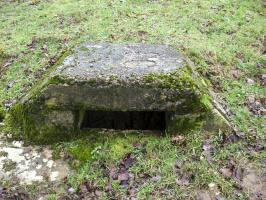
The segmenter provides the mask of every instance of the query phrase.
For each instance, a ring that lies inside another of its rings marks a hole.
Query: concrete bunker
[[[198,125],[205,129],[218,130],[229,130],[230,126],[222,111],[211,95],[204,80],[195,72],[185,57],[169,46],[163,45],[133,44],[105,44],[83,43],[72,52],[65,56],[60,63],[52,68],[36,86],[15,105],[11,109],[9,122],[16,132],[31,141],[42,143],[65,140],[74,136],[87,129],[102,128],[122,130],[159,130],[163,132],[175,133],[185,128],[191,129]]]

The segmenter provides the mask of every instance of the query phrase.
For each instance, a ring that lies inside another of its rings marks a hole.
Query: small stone
[[[74,188],[71,187],[67,189],[67,192],[71,194],[73,194],[75,192]]]
[[[132,154],[128,154],[123,160],[121,163],[123,165],[125,165],[123,166],[127,169],[132,166],[134,162],[134,158]]]
[[[23,143],[22,141],[13,141],[12,144],[13,146],[18,148],[22,147]]]
[[[52,182],[57,180],[57,179],[59,172],[55,171],[53,172],[51,172],[50,179]]]
[[[246,79],[247,84],[252,85],[255,83],[253,79],[248,78],[247,81]]]
[[[215,183],[211,183],[209,184],[208,185],[210,189],[217,187],[216,186],[216,184]]]
[[[42,165],[38,165],[37,164],[36,169],[41,169],[42,167]]]
[[[33,151],[32,154],[33,157],[35,157],[39,154],[35,151]],[[47,162],[47,161],[48,160],[46,159],[43,159],[43,163],[44,162]],[[45,161],[44,160],[46,160],[46,161]]]
[[[52,168],[54,161],[53,160],[49,160],[47,163],[47,166],[50,168]]]

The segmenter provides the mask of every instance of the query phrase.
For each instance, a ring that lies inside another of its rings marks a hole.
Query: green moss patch
[[[14,139],[22,139],[26,142],[29,143],[44,144],[48,144],[60,141],[65,141],[71,139],[77,135],[76,130],[73,128],[67,129],[66,127],[56,124],[46,123],[45,119],[47,114],[51,110],[40,109],[40,104],[29,104],[23,105],[25,104],[16,103],[12,108],[7,116],[5,120],[5,124],[4,130],[9,133],[11,133]],[[38,115],[36,115],[36,110],[34,109],[38,109],[37,110]]]
[[[127,131],[122,132],[116,131],[90,130],[88,131],[82,131],[80,136],[73,141],[65,142],[60,145],[56,147],[56,144],[55,146],[57,150],[64,149],[71,155],[72,155],[74,159],[81,161],[83,163],[90,161],[96,160],[100,159],[107,160],[109,164],[114,164],[121,160],[125,156],[135,150],[134,144],[136,144],[141,140],[142,142],[147,141],[151,138],[156,138],[160,136],[145,134],[139,134],[142,132],[136,132],[132,131],[126,132]]]

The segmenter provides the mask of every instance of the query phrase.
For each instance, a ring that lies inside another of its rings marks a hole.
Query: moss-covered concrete
[[[68,140],[74,137],[78,134],[78,129],[74,126],[76,116],[74,111],[72,116],[67,116],[66,112],[70,115],[73,113],[71,111],[55,111],[48,108],[44,108],[39,104],[24,104],[18,103],[14,105],[6,117],[5,121],[6,123],[5,131],[12,133],[14,138],[26,140],[28,142],[32,142],[42,144],[52,143],[54,142]],[[57,123],[59,119],[60,123]]]
[[[163,111],[167,113],[166,126],[166,131],[170,133],[204,127],[211,129],[221,128],[228,131],[230,126],[225,117],[216,108],[212,97],[205,82],[193,69],[185,58],[169,46],[136,44],[129,45],[84,43],[76,48],[72,53],[65,53],[62,58],[44,77],[39,83],[12,108],[6,121],[13,130],[27,140],[42,143],[47,143],[69,139],[79,134],[85,110],[131,111]]]

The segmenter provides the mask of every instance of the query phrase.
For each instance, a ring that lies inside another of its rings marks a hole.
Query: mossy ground
[[[96,182],[96,187],[102,190],[105,196],[126,196],[128,192],[115,182],[113,184],[114,191],[111,195],[105,192],[107,178],[106,169],[117,165],[129,152],[135,156],[136,160],[130,170],[136,177],[137,196],[141,199],[145,199],[154,197],[165,198],[174,196],[183,199],[193,198],[194,194],[199,190],[209,190],[209,183],[215,183],[223,196],[229,199],[246,199],[248,195],[242,190],[238,196],[234,196],[238,188],[233,178],[226,178],[218,171],[222,167],[227,166],[229,162],[239,163],[244,160],[260,165],[261,169],[265,169],[263,162],[266,158],[265,146],[266,134],[265,117],[253,114],[246,105],[248,96],[254,94],[258,99],[266,96],[265,86],[261,85],[259,76],[266,73],[265,67],[265,33],[266,27],[265,8],[262,1],[236,0],[195,1],[146,1],[142,0],[108,1],[103,0],[93,1],[82,0],[78,1],[65,0],[49,1],[24,0],[26,1],[0,1],[0,52],[12,59],[12,63],[8,65],[1,76],[0,87],[0,101],[2,106],[21,96],[32,87],[50,66],[54,64],[63,52],[77,44],[84,41],[117,42],[140,42],[171,45],[180,51],[194,62],[199,72],[208,78],[216,91],[220,94],[229,105],[234,123],[243,132],[241,141],[226,143],[226,136],[219,132],[211,133],[190,132],[185,135],[186,141],[185,145],[172,145],[170,137],[142,136],[137,135],[118,137],[111,137],[107,140],[101,140],[91,147],[86,147],[88,140],[82,139],[68,143],[60,143],[60,148],[66,151],[76,159],[81,160],[77,167],[77,177],[69,177],[69,184],[75,188],[82,182]],[[211,156],[213,162],[208,161],[208,156],[203,156],[203,146],[207,141],[215,150]],[[188,185],[178,186],[175,179],[181,174],[192,176]],[[152,177],[157,174],[161,177],[160,181],[155,182],[148,178],[145,173]],[[180,172],[176,172],[174,166],[177,161],[182,161]],[[265,150],[254,150],[257,145],[263,145]],[[247,84],[247,78],[254,80],[255,84]],[[135,139],[140,143],[139,148],[134,145]],[[50,199],[56,199],[56,194],[52,194]]]
[[[160,199],[169,198],[194,199],[198,191],[203,190],[208,190],[210,182],[216,184],[222,196],[231,199],[239,198],[244,199],[249,195],[244,192],[240,192],[237,197],[235,193],[237,185],[237,181],[233,179],[229,179],[223,176],[218,170],[228,163],[229,158],[234,161],[244,160],[243,155],[246,156],[244,144],[240,141],[236,143],[223,146],[221,145],[223,134],[212,133],[192,132],[183,135],[185,139],[179,143],[173,143],[171,136],[156,134],[136,132],[84,132],[82,136],[73,141],[54,145],[54,157],[57,158],[63,152],[69,158],[73,168],[77,170],[77,175],[68,177],[68,184],[78,192],[83,184],[89,184],[96,185],[94,189],[100,190],[106,199],[111,198],[120,199],[127,195],[129,189],[123,189],[119,180],[112,181],[112,194],[106,188],[110,180],[110,174],[113,169],[117,169],[129,154],[134,158],[133,164],[128,171],[135,176],[129,180],[129,188],[136,190],[136,197],[139,199]],[[206,140],[216,149],[213,160],[209,162],[209,157],[201,150]],[[185,177],[188,177],[189,184],[177,185],[177,179],[181,179]],[[158,181],[155,177],[159,177]]]

